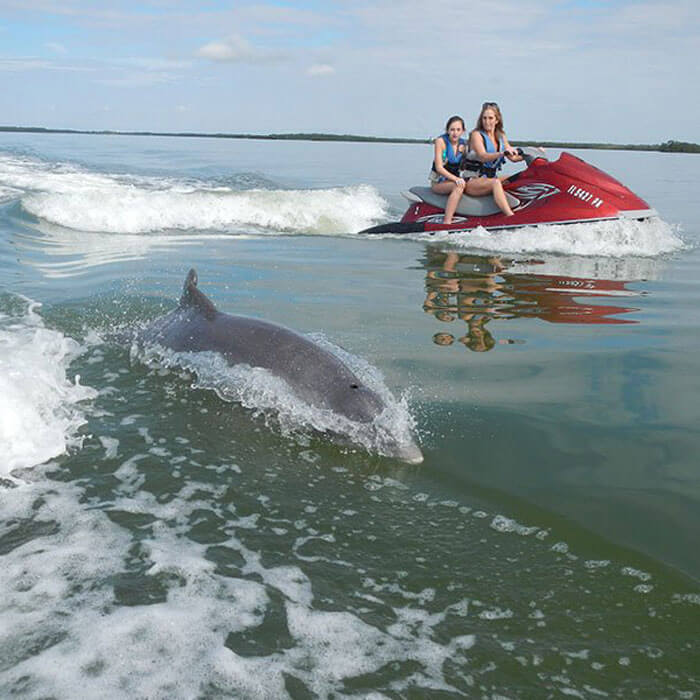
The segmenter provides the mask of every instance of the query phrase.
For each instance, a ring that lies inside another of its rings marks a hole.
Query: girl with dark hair
[[[466,182],[459,174],[461,160],[466,151],[465,127],[463,119],[458,116],[453,116],[447,121],[445,132],[434,140],[434,158],[430,175],[430,183],[432,191],[438,194],[448,195],[444,218],[445,225],[451,223],[458,203],[464,191]]]

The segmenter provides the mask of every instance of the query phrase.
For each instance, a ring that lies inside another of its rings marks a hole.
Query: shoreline
[[[34,127],[0,126],[0,133],[77,134],[92,135],[174,137],[185,138],[214,138],[260,140],[279,140],[345,142],[414,144],[432,144],[432,138],[421,139],[413,138],[379,137],[343,134],[305,133],[271,134],[204,133],[190,132],[123,131],[109,130],[89,130]],[[554,148],[643,151],[687,153],[700,153],[700,144],[671,140],[658,144],[619,144],[584,142],[567,142],[525,140],[517,140],[512,143],[517,146],[538,146]]]

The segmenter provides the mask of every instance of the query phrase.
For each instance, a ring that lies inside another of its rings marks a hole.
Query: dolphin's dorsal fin
[[[197,287],[198,278],[195,269],[192,268],[188,273],[185,281],[182,295],[179,302],[180,308],[187,308],[192,307],[196,308],[208,318],[210,318],[218,312],[215,306]]]

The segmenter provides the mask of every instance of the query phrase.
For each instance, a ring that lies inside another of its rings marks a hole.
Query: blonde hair
[[[502,115],[498,104],[494,102],[484,102],[477,120],[475,129],[479,131],[483,129],[482,121],[484,113],[488,109],[494,110],[497,120],[495,130],[496,135],[503,135],[504,131],[504,127]]]

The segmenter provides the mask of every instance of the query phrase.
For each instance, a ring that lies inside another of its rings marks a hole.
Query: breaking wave
[[[0,313],[0,443],[4,447],[0,453],[0,475],[9,475],[12,470],[35,466],[62,454],[70,447],[82,443],[77,431],[86,421],[80,402],[96,397],[97,392],[91,388],[80,384],[78,375],[73,382],[67,376],[68,366],[83,350],[79,343],[57,331],[46,328],[35,310],[40,305],[27,300],[23,311],[18,315]]]
[[[218,181],[97,173],[69,164],[44,162],[37,159],[0,154],[0,199],[7,201],[18,196],[23,210],[44,222],[80,231],[126,234],[140,234],[167,230],[206,231],[216,230],[234,233],[251,230],[283,233],[328,234],[353,232],[364,228],[387,216],[387,203],[373,187],[366,185],[304,190],[278,189],[258,186],[250,189],[248,179],[224,185]]]

